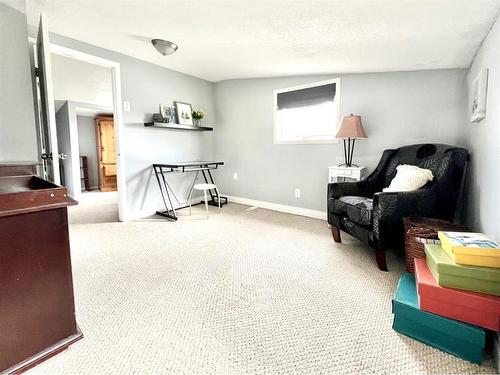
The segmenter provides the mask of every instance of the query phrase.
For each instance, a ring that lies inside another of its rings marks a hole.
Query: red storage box
[[[424,259],[415,259],[415,272],[420,309],[449,318],[454,319],[496,331],[500,331],[500,297],[486,294],[442,287],[435,280]]]

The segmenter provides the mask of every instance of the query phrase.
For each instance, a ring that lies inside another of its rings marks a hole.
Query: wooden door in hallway
[[[117,191],[116,165],[116,155],[114,125],[113,117],[96,117],[98,158],[99,176],[99,189],[102,191]]]

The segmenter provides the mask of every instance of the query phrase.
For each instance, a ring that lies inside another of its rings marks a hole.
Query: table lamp
[[[359,138],[368,138],[364,130],[362,125],[361,116],[357,115],[353,115],[352,113],[348,116],[344,116],[334,138],[343,139],[344,155],[344,163],[339,166],[353,167],[352,166],[358,167],[352,163],[353,154],[354,150],[355,140]]]

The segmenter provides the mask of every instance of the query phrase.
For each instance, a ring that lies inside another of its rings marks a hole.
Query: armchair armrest
[[[373,238],[375,246],[380,249],[386,249],[392,246],[401,246],[404,240],[403,233],[403,218],[409,216],[438,217],[443,217],[442,206],[440,203],[439,195],[431,188],[405,192],[389,192],[385,193],[381,192],[374,194],[373,201]]]
[[[327,198],[338,198],[342,196],[352,195],[357,196],[362,196],[371,197],[370,191],[369,186],[366,182],[366,179],[361,181],[351,182],[347,182],[329,183],[328,185]]]

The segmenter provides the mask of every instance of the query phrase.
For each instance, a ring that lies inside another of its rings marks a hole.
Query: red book
[[[496,331],[500,331],[500,297],[481,293],[442,287],[435,280],[424,259],[419,259],[415,258],[415,274],[419,299],[419,305],[420,309],[449,318],[465,322]]]

